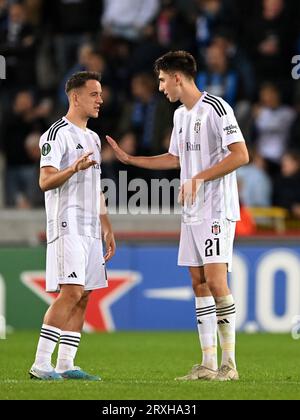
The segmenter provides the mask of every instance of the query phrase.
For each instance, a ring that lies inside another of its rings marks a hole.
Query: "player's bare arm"
[[[202,182],[211,181],[222,177],[234,171],[240,167],[247,164],[249,161],[249,157],[247,148],[244,142],[237,142],[228,146],[230,153],[228,156],[218,163],[210,168],[197,174],[190,180],[181,186],[179,193],[178,200],[182,205],[186,202],[187,203],[194,203],[197,193],[200,187]]]
[[[76,173],[82,170],[85,170],[98,163],[96,161],[91,159],[90,157],[94,152],[88,152],[84,154],[69,167],[61,171],[51,166],[42,167],[40,171],[40,175],[39,182],[40,187],[43,192],[60,187],[62,185]]]
[[[107,208],[105,203],[105,199],[103,193],[101,193],[100,201],[100,219],[102,228],[103,238],[105,243],[106,253],[104,257],[105,262],[109,261],[114,255],[116,250],[116,245],[114,236],[112,226],[107,213]]]
[[[179,158],[169,153],[167,153],[155,156],[147,157],[133,156],[128,154],[119,147],[116,141],[109,136],[106,136],[107,141],[111,146],[115,154],[116,158],[125,164],[130,165],[136,166],[142,168],[156,170],[162,170],[175,169],[180,168]]]

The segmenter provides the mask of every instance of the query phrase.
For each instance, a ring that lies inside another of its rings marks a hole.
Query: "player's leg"
[[[61,372],[62,377],[66,379],[100,380],[100,377],[92,375],[74,366],[74,360],[79,344],[81,336],[80,332],[81,332],[83,326],[87,304],[91,291],[100,288],[107,287],[107,282],[105,266],[103,258],[102,243],[100,239],[90,238],[84,238],[85,260],[85,279],[84,286],[85,292],[76,307],[63,332],[62,332],[58,355],[57,368],[58,372]],[[69,367],[65,370],[66,365]]]
[[[74,361],[80,342],[81,336],[81,332],[83,327],[85,316],[86,309],[88,302],[89,296],[91,292],[87,291],[83,293],[81,298],[74,308],[69,319],[64,326],[61,332],[60,339],[57,362],[55,370],[59,373],[74,369]]]
[[[184,376],[176,379],[183,380],[211,379],[216,376],[217,362],[217,335],[215,302],[206,284],[204,274],[202,260],[198,250],[191,231],[192,227],[183,224],[181,230],[181,234],[178,259],[178,265],[187,266],[189,267],[195,298],[196,313],[200,343],[203,357],[201,364],[194,366],[191,372]]]
[[[31,371],[48,372],[53,370],[51,363],[51,357],[58,341],[62,330],[69,319],[73,310],[81,299],[84,292],[84,248],[80,241],[80,237],[69,235],[64,235],[52,243],[47,245],[46,280],[46,290],[49,292],[60,291],[59,295],[47,311],[45,315],[36,354],[36,358]]]
[[[224,376],[228,379],[237,379],[238,375],[236,370],[235,355],[235,306],[233,297],[227,283],[227,274],[231,269],[232,261],[233,243],[235,228],[235,223],[229,221],[225,219],[214,220],[205,220],[200,226],[193,229],[195,240],[198,244],[200,253],[203,260],[204,268],[204,273],[207,284],[216,302],[216,311],[220,343],[222,350],[222,358],[221,369],[219,369],[218,377],[220,378],[221,372],[227,372]]]
[[[234,300],[227,283],[227,264],[223,263],[211,263],[204,266],[207,283],[214,297],[216,304],[216,308],[218,331],[219,338],[222,351],[222,358],[221,367],[217,379],[224,380],[238,379],[238,375],[236,370],[235,353],[235,333],[236,313]]]
[[[36,377],[40,379],[52,379],[56,379],[51,362],[52,356],[61,334],[61,332],[71,315],[73,310],[81,299],[84,292],[83,286],[75,285],[61,285],[61,290],[59,295],[46,312],[41,330],[34,363],[30,372],[32,377]]]
[[[195,298],[196,313],[198,330],[201,348],[202,350],[202,361],[201,365],[214,371],[217,371],[217,333],[216,310],[215,302],[213,297],[205,280],[204,271],[204,267],[189,267]]]

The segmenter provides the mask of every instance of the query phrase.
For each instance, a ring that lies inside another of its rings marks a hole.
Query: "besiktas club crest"
[[[194,130],[196,133],[199,133],[201,128],[201,120],[198,118],[195,123]]]
[[[219,235],[221,232],[221,228],[219,222],[215,221],[214,223],[213,221],[212,228],[212,233],[215,235]]]

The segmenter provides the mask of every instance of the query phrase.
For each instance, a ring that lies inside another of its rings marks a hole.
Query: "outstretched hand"
[[[106,138],[108,142],[112,148],[115,154],[116,158],[120,161],[125,164],[129,164],[129,161],[130,155],[129,155],[119,147],[116,141],[109,136],[106,136]]]
[[[77,172],[88,169],[89,168],[98,163],[94,160],[91,160],[90,157],[93,153],[94,152],[88,152],[84,154],[72,165],[74,172]]]

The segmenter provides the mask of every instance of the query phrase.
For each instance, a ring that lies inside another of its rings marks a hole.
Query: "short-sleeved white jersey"
[[[228,146],[233,143],[245,141],[242,134],[230,105],[220,98],[203,92],[202,96],[192,109],[188,110],[184,105],[180,106],[174,113],[174,125],[170,144],[169,153],[179,157],[181,168],[181,185],[203,170],[210,168],[222,160],[230,153]],[[212,181],[204,182],[203,199],[201,206],[201,219],[210,219],[215,218],[220,219],[224,218],[232,221],[236,221],[240,219],[240,214],[237,184],[235,171],[225,176]]]
[[[47,240],[49,244],[60,236],[73,233],[79,235],[96,238],[101,238],[100,214],[101,177],[101,143],[97,134],[89,129],[84,130],[76,126],[64,117],[55,123],[41,136],[40,143],[41,154],[40,167],[51,166],[59,170],[63,170],[67,168],[86,152],[94,152],[90,157],[98,163],[85,171],[80,171],[74,175],[60,187],[45,192],[45,202],[47,218]]]

